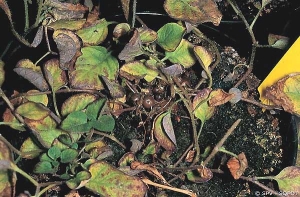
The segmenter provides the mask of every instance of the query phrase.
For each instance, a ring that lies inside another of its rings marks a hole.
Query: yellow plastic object
[[[298,37],[298,38],[288,50],[273,69],[268,75],[258,88],[258,91],[260,95],[260,100],[263,104],[272,105],[273,103],[264,96],[265,92],[264,92],[266,88],[271,86],[279,80],[288,75],[292,73],[299,72],[300,72],[300,37]]]

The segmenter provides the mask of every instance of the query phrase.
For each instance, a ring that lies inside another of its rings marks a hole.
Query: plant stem
[[[110,139],[115,142],[119,145],[124,149],[126,149],[126,146],[122,143],[114,136],[108,134],[98,131],[95,130],[94,133],[100,135],[101,135]]]
[[[43,185],[48,185],[46,187],[39,192],[38,193],[36,196],[39,197],[44,193],[46,192],[51,188],[62,184],[62,182],[50,182],[52,183],[48,183],[40,184],[41,188]]]
[[[131,26],[133,29],[135,25],[136,14],[137,0],[133,0],[132,11],[132,20],[131,23],[132,21]]]
[[[151,180],[144,178],[141,180],[146,184],[151,185],[156,187],[160,187],[161,188],[170,190],[181,193],[188,195],[192,197],[196,197],[198,196],[194,193],[190,191],[177,188],[169,186],[156,183],[151,181]]]
[[[23,154],[17,149],[9,142],[0,134],[0,140],[4,142],[6,146],[8,146],[9,149],[17,154],[21,156]]]
[[[16,165],[13,163],[11,163],[12,167],[12,171],[13,170],[17,172],[26,178],[34,185],[37,187],[39,186],[39,183],[31,177],[31,176],[21,169]]]
[[[221,152],[225,153],[232,156],[236,158],[238,158],[238,155],[234,154],[234,153],[227,150],[222,146],[223,147],[220,147],[218,151]]]
[[[28,7],[28,0],[23,0],[24,4],[24,9],[25,17],[25,21],[24,32],[26,32],[29,28],[29,22]]]
[[[232,133],[241,121],[241,119],[239,119],[235,121],[233,125],[229,128],[224,136],[217,144],[214,148],[211,153],[202,164],[204,166],[206,166],[211,159],[216,155],[220,148],[221,147],[222,147],[224,143],[227,139]]]

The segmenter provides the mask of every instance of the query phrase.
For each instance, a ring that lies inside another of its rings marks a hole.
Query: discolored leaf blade
[[[175,133],[171,119],[171,115],[172,114],[168,113],[163,117],[162,121],[162,125],[164,129],[165,132],[169,138],[174,144],[176,146],[177,146]]]
[[[166,0],[164,3],[164,8],[170,17],[175,18],[175,19],[185,21],[195,25],[198,24],[207,22],[211,22],[215,25],[217,26],[219,25],[222,18],[222,14],[221,13],[218,9],[216,4],[215,1],[211,0],[184,0],[186,1],[178,0]]]
[[[24,117],[28,119],[35,120],[39,120],[43,119],[50,114],[50,110],[47,110],[42,104],[29,101],[19,106],[16,110],[17,113]]]
[[[201,61],[203,64],[200,65],[204,67],[203,68],[206,72],[210,72],[209,67],[213,61],[213,56],[202,46],[195,46],[194,48],[194,52],[199,62]]]
[[[78,36],[82,39],[84,45],[93,45],[95,46],[101,44],[106,38],[108,34],[108,27],[109,23],[104,19],[100,19],[102,20],[95,21],[91,26],[80,29],[76,32]]]
[[[173,151],[176,149],[176,145],[170,138],[166,133],[164,130],[163,125],[163,118],[168,114],[167,112],[159,114],[156,118],[155,117],[154,124],[153,133],[155,137],[160,145],[161,146],[168,151]],[[175,140],[174,134],[171,134],[172,138],[174,138]],[[175,141],[176,143],[176,140]]]
[[[157,33],[153,30],[149,28],[145,27],[142,27],[137,29],[140,35],[141,42],[144,44],[148,44],[154,42],[157,38]]]
[[[76,60],[75,70],[70,73],[70,83],[73,88],[86,89],[91,89],[102,90],[104,87],[98,76],[105,76],[111,80],[115,80],[119,68],[119,64],[117,59],[111,54],[107,50],[107,49],[101,46],[88,46],[90,47],[85,47],[81,49],[82,55]]]
[[[142,48],[142,44],[139,32],[137,31],[139,30],[135,30],[133,35],[132,37],[119,54],[118,57],[120,60],[124,60],[133,59],[135,57],[143,54]]]
[[[192,103],[195,116],[203,122],[204,122],[213,116],[215,109],[215,107],[213,107],[209,106],[208,101],[209,100],[207,100],[211,91],[211,90],[207,88],[202,90],[194,97],[193,102],[194,103]]]
[[[84,93],[80,93],[78,94],[70,96],[62,105],[61,112],[62,117],[63,116],[65,116],[75,111],[79,111],[87,107],[90,103],[94,102],[97,98],[95,95]]]
[[[288,112],[293,114],[300,115],[300,82],[299,84],[300,78],[300,73],[293,73],[283,78],[278,81],[273,85],[271,87],[267,87],[265,91],[265,97],[271,101],[272,102],[279,106],[282,106],[284,110]]]
[[[44,65],[44,70],[45,76],[48,82],[52,88],[54,92],[58,90],[67,84],[67,77],[65,71],[64,71],[60,68],[58,59],[49,59]]]
[[[103,196],[117,197],[124,196],[129,196],[144,197],[146,193],[147,189],[146,185],[137,177],[129,176],[107,163],[103,161],[93,163],[89,168],[89,171],[92,175],[90,181],[84,186],[88,189]]]
[[[67,29],[73,31],[74,31],[78,30],[82,28],[86,22],[86,19],[62,19],[49,24],[47,27],[54,30],[63,29]]]
[[[8,197],[15,196],[16,177],[16,173],[7,169],[0,169],[0,196],[6,196]],[[13,161],[12,154],[8,146],[1,140],[0,141],[0,161],[7,161],[7,165],[10,165],[10,161],[11,163]],[[1,4],[1,0],[0,2]]]
[[[295,194],[299,194],[300,192],[300,186],[299,188],[300,182],[300,167],[296,166],[289,166],[285,168],[278,174],[274,178],[277,182],[280,190],[282,191],[289,192],[294,192]]]
[[[150,82],[154,80],[158,75],[158,71],[151,69],[146,66],[140,61],[135,61],[127,63],[126,63],[121,67],[120,71],[120,75],[130,80],[140,79],[143,78],[147,81]]]
[[[24,153],[26,154],[22,155],[22,158],[28,159],[32,159],[38,157],[43,150],[34,142],[32,138],[29,137],[25,140],[24,140],[20,148],[20,150],[23,154]]]
[[[53,34],[53,38],[57,46],[59,53],[59,64],[61,69],[65,70],[69,70],[70,64],[71,63],[73,63],[79,54],[82,46],[82,43],[79,37],[73,31],[65,29],[57,29],[59,30],[55,30]]]
[[[222,89],[214,89],[216,90],[212,90],[212,92],[210,94],[210,98],[208,102],[209,104],[209,106],[213,107],[225,104],[226,103],[231,100],[234,96],[234,94],[231,94],[226,92]]]
[[[102,78],[104,82],[104,83],[108,89],[110,94],[112,98],[120,98],[124,97],[125,93],[125,91],[123,87],[118,83],[114,81],[109,80],[106,76],[102,76]]]
[[[17,62],[16,68],[13,69],[17,74],[23,77],[28,80],[28,81],[34,85],[41,91],[45,91],[49,89],[48,85],[44,77],[40,67],[36,66],[28,59],[23,59]]]

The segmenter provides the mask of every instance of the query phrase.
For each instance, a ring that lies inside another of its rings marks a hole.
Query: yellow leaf
[[[284,55],[281,59],[265,79],[258,88],[258,91],[260,95],[260,101],[264,104],[271,105],[273,104],[270,100],[265,97],[265,92],[266,88],[271,86],[284,77],[292,73],[300,72],[300,55],[299,57],[300,51],[300,37],[298,37],[298,38]]]

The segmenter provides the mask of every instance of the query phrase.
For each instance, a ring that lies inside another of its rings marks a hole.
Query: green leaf
[[[174,52],[165,52],[166,58],[172,62],[173,64],[178,63],[185,67],[186,68],[188,68],[192,66],[196,63],[196,58],[193,52],[193,46],[191,43],[184,39],[182,39],[179,45]]]
[[[76,159],[76,158],[78,155],[78,154],[77,150],[73,149],[66,149],[62,151],[61,154],[61,162],[64,163],[69,163]]]
[[[41,154],[39,159],[41,160],[39,161],[47,161],[51,163],[52,161],[53,163],[53,159],[50,158],[47,153],[42,153],[44,154]]]
[[[144,78],[146,81],[150,82],[154,80],[158,75],[159,74],[157,70],[155,70],[151,69],[146,66],[140,61],[134,61],[132,62],[126,63],[121,67],[120,71],[120,75],[123,76],[128,79],[131,80]]]
[[[106,102],[106,99],[100,99],[96,101],[88,105],[88,106],[86,110],[86,114],[89,120],[96,120],[98,117],[101,110],[104,106]]]
[[[137,177],[127,175],[121,171],[107,163],[103,161],[99,161],[90,165],[89,170],[92,176],[88,183],[84,186],[88,189],[95,193],[97,193],[101,196],[107,196],[114,197],[127,196],[144,197],[146,193],[147,189],[146,185]]]
[[[285,168],[278,174],[274,178],[277,182],[280,190],[286,192],[294,192],[295,194],[299,194],[300,192],[300,186],[299,188],[300,182],[300,167],[296,166],[289,166]]]
[[[100,116],[98,120],[94,121],[91,121],[91,126],[100,131],[111,132],[115,127],[115,120],[112,116],[108,115],[102,115],[104,116]]]
[[[80,111],[76,111],[71,113],[61,122],[61,128],[67,131],[74,132],[85,132],[89,131],[91,127],[90,126],[87,122],[87,116],[84,112]]]
[[[39,174],[46,173],[54,173],[58,170],[54,168],[53,168],[52,164],[48,161],[40,161],[42,162],[38,162],[35,166],[33,170],[35,174],[36,173],[41,173]]]
[[[211,90],[207,88],[202,90],[194,97],[193,104],[193,108],[195,116],[202,121],[202,123],[204,122],[213,116],[215,109],[215,107],[210,107],[208,103],[208,98]]]
[[[73,88],[86,89],[92,89],[101,90],[105,88],[98,76],[105,76],[111,80],[115,80],[119,68],[119,64],[117,59],[107,51],[107,49],[101,46],[88,46],[90,47],[85,47],[81,49],[82,55],[78,57],[76,63],[74,71],[70,71],[70,83]]]
[[[33,120],[39,120],[43,119],[50,114],[50,110],[42,105],[43,104],[32,102],[27,102],[23,104],[22,104],[16,109],[16,113],[17,113],[26,118]]]
[[[158,34],[157,42],[164,50],[169,51],[173,51],[177,48],[181,41],[185,32],[185,28],[182,26],[176,23],[168,23],[166,24],[158,30],[157,34]]]
[[[82,39],[83,43],[87,45],[98,45],[102,43],[106,38],[108,33],[108,27],[109,23],[104,19],[102,19],[94,22],[93,25],[89,26],[90,27],[85,27],[81,29],[76,32],[78,36]]]
[[[56,160],[60,157],[61,153],[61,151],[58,147],[54,146],[52,146],[49,150],[48,148],[48,152],[47,152],[49,157],[54,160]]]
[[[81,93],[71,96],[63,103],[61,111],[61,115],[64,116],[65,116],[71,113],[72,112],[79,111],[85,109],[87,105],[88,105],[97,99],[98,98],[94,95],[85,93]]]

